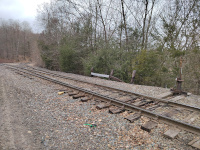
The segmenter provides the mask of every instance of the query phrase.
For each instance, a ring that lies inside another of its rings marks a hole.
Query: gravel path
[[[98,102],[93,100],[85,103],[80,102],[79,99],[73,99],[66,94],[58,95],[57,92],[61,89],[66,89],[64,87],[57,85],[35,78],[31,79],[18,75],[2,66],[0,66],[0,135],[0,149],[39,149],[52,150],[56,149],[61,150],[69,149],[82,150],[87,149],[91,150],[100,149],[117,149],[121,150],[130,149],[140,150],[147,149],[185,149],[189,150],[193,148],[186,144],[193,139],[194,135],[183,131],[176,139],[172,140],[163,136],[163,132],[170,128],[166,125],[162,124],[158,124],[158,127],[152,130],[151,133],[146,132],[140,129],[140,126],[150,119],[143,117],[133,123],[129,123],[124,117],[130,114],[126,112],[114,115],[108,113],[108,109],[98,110],[95,107]],[[154,95],[166,91],[166,89],[156,87],[153,89],[146,86],[131,85],[125,84],[129,90],[133,90],[141,93]],[[121,85],[121,83],[106,81],[107,84],[117,87]],[[101,82],[101,79],[96,80],[96,79],[86,77],[82,77],[83,79],[87,78],[92,82]],[[92,127],[83,124],[96,124],[96,127]]]

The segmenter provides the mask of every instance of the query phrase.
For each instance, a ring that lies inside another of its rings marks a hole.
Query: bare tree
[[[97,0],[97,2],[99,10],[99,16],[100,16],[103,27],[104,31],[104,37],[106,44],[107,42],[107,35],[106,26],[104,21],[102,12],[102,8],[99,2],[99,0]]]
[[[30,27],[28,23],[26,22],[20,23],[22,22],[11,20],[1,20],[0,25],[0,40],[2,49],[0,49],[2,59],[3,58],[10,59],[14,60],[19,61],[21,55],[22,57],[23,55],[23,59],[26,59],[28,56],[30,59],[30,50],[31,52],[30,45],[30,38],[33,34]]]
[[[125,13],[124,6],[124,0],[121,0],[121,2],[122,12],[123,20],[124,24],[123,22],[124,25],[126,38],[126,45],[128,45],[128,39],[127,26]]]

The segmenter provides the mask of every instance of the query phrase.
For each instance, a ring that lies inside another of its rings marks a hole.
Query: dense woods
[[[0,42],[0,57],[2,58],[19,60],[20,58],[25,59],[30,56],[30,46],[31,30],[29,24],[26,22],[20,22],[12,20],[7,21],[3,20],[0,20]]]
[[[0,19],[0,59],[9,60],[12,62],[17,61],[33,61],[41,63],[41,59],[40,56],[37,42],[37,38],[39,35],[33,33],[31,28],[28,22],[22,22],[14,20],[6,20]]]
[[[136,84],[140,84],[167,87],[173,87],[176,83],[175,78],[179,76],[179,68],[180,58],[183,58],[183,77],[184,81],[183,86],[184,90],[196,93],[200,93],[200,22],[200,2],[197,0],[138,0],[117,0],[119,1],[109,0],[53,0],[49,3],[45,3],[39,7],[38,12],[37,20],[44,29],[38,38],[37,43],[40,51],[37,50],[47,68],[55,70],[59,70],[81,74],[88,75],[93,66],[95,72],[109,74],[112,69],[114,69],[114,75],[119,78],[127,82],[130,82],[132,71],[137,70],[135,81]],[[8,58],[16,58],[19,56],[29,56],[32,51],[30,48],[30,37],[34,35],[25,24],[14,23],[1,21],[0,30],[1,45],[0,50],[1,52],[0,57]]]

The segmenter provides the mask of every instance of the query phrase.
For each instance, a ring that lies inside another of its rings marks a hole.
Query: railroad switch
[[[181,56],[180,61],[180,67],[179,71],[180,71],[179,75],[181,75],[177,78],[176,79],[176,90],[175,88],[171,89],[171,90],[173,94],[173,95],[182,94],[186,94],[187,96],[187,92],[183,92],[182,89],[182,82],[185,80],[182,80],[182,64],[183,60]]]

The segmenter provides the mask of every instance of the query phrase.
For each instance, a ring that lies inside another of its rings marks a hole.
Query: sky
[[[37,14],[37,9],[39,4],[40,5],[45,2],[50,2],[50,0],[0,0],[0,18],[6,19],[10,19],[22,21],[26,21],[30,23],[31,27],[32,27],[34,32],[38,32],[36,31],[40,29],[38,29],[36,23],[35,18]]]

